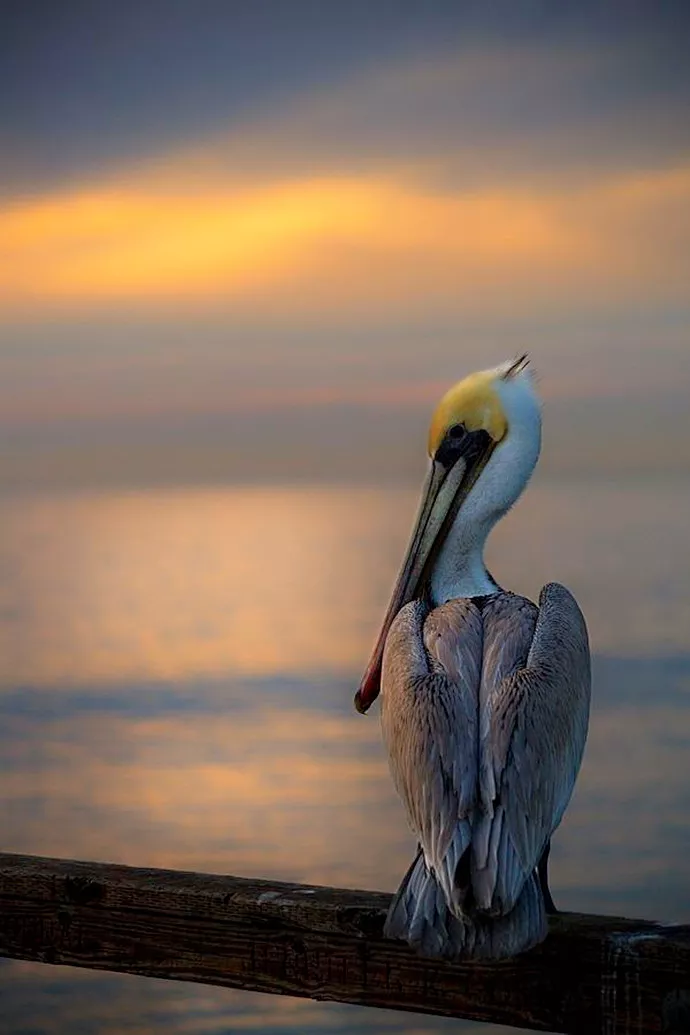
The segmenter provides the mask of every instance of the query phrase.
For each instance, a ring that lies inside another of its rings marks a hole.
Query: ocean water
[[[406,869],[414,846],[387,772],[376,714],[358,716],[351,703],[402,553],[416,505],[416,491],[391,487],[264,487],[8,496],[0,498],[0,839],[1,850],[393,890]],[[690,488],[673,483],[615,484],[535,484],[494,533],[487,557],[501,584],[536,598],[544,581],[561,580],[574,591],[589,621],[594,659],[593,707],[587,751],[574,798],[554,842],[551,870],[554,896],[560,908],[677,921],[690,920],[687,860],[690,847]],[[0,960],[0,1031],[5,1035],[174,1035],[178,1033],[425,1032],[502,1032],[505,1028]]]

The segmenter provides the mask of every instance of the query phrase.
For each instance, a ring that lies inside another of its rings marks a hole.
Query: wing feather
[[[393,780],[407,810],[408,820],[421,845],[427,867],[434,871],[448,903],[458,909],[469,882],[469,866],[465,883],[458,868],[471,841],[473,816],[477,798],[478,770],[478,698],[482,651],[482,624],[479,610],[470,600],[456,600],[435,609],[429,616],[420,600],[404,606],[394,622],[387,638],[382,671],[382,724]]]
[[[584,749],[588,724],[591,678],[587,629],[581,612],[570,592],[558,584],[549,584],[541,591],[538,614],[518,609],[512,623],[522,631],[510,636],[505,626],[511,622],[505,613],[498,615],[492,631],[492,615],[484,613],[484,630],[493,645],[486,653],[480,692],[480,740],[479,781],[480,811],[473,838],[472,883],[478,906],[492,915],[503,915],[512,909],[541,856],[553,831],[558,825],[572,793]],[[525,661],[521,662],[519,644],[524,645],[530,622],[534,630]]]

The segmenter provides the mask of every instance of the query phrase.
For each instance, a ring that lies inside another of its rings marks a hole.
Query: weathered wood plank
[[[514,960],[491,964],[449,964],[420,959],[404,945],[383,940],[381,932],[390,896],[383,893],[334,889],[212,875],[0,854],[0,956],[211,984],[258,991],[481,1020],[573,1035],[642,1035],[683,1030],[690,979],[690,926],[663,927],[643,921],[564,914],[553,919],[546,944]]]

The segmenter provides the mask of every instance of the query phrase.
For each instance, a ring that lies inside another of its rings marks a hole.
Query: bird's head
[[[406,603],[427,593],[434,565],[461,509],[468,508],[468,501],[481,504],[475,513],[492,524],[508,509],[521,493],[538,459],[541,427],[540,407],[529,368],[527,355],[497,367],[472,374],[453,386],[438,403],[431,420],[428,437],[429,468],[417,517],[408,548],[375,648],[355,699],[357,710],[364,713],[379,693],[383,652],[387,635],[395,616]]]

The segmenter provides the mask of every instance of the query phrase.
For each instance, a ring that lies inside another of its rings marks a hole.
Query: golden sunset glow
[[[264,305],[278,311],[332,309],[354,304],[369,309],[408,301],[436,303],[450,298],[471,301],[498,288],[512,298],[517,291],[540,297],[554,290],[570,294],[585,287],[627,292],[644,279],[652,292],[672,296],[689,272],[686,255],[678,264],[678,238],[690,238],[690,169],[684,167],[633,177],[603,178],[586,186],[550,192],[507,187],[467,191],[434,191],[421,182],[392,175],[291,180],[254,190],[213,187],[209,192],[172,187],[169,176],[157,190],[148,175],[139,188],[130,175],[122,183],[6,204],[0,210],[0,304],[11,311],[34,305],[91,306],[116,300],[151,303],[225,302],[241,306]]]
[[[190,196],[140,193],[132,186],[35,202],[0,213],[0,234],[7,258],[1,274],[8,292],[16,297],[78,300],[166,296],[181,291],[186,295],[239,294],[284,278],[312,241],[347,232],[355,237],[369,226],[380,203],[379,190],[365,183],[293,183],[262,192]]]
[[[0,612],[13,616],[0,625],[0,691],[18,684],[42,687],[106,687],[146,681],[241,678],[354,678],[366,658],[415,509],[417,490],[350,488],[247,488],[214,491],[105,494],[0,501],[0,563],[8,573],[0,587]],[[677,557],[663,562],[644,549],[657,500],[621,493],[610,516],[591,489],[588,517],[577,504],[578,492],[530,489],[529,501],[512,512],[491,537],[490,562],[511,585],[533,597],[550,577],[578,588],[592,548],[603,536],[613,543],[582,591],[597,650],[644,652],[661,637],[670,650],[681,649],[690,619],[690,602],[664,605],[660,587],[679,570]],[[685,533],[685,512],[670,494],[667,528],[680,541]],[[611,608],[606,586],[625,584],[627,608]],[[625,544],[616,549],[614,513],[629,512]],[[653,581],[660,601],[652,608],[643,588]],[[10,567],[11,557],[22,557],[21,568]],[[633,570],[627,562],[629,551],[638,558]],[[569,542],[566,556],[559,544]]]

